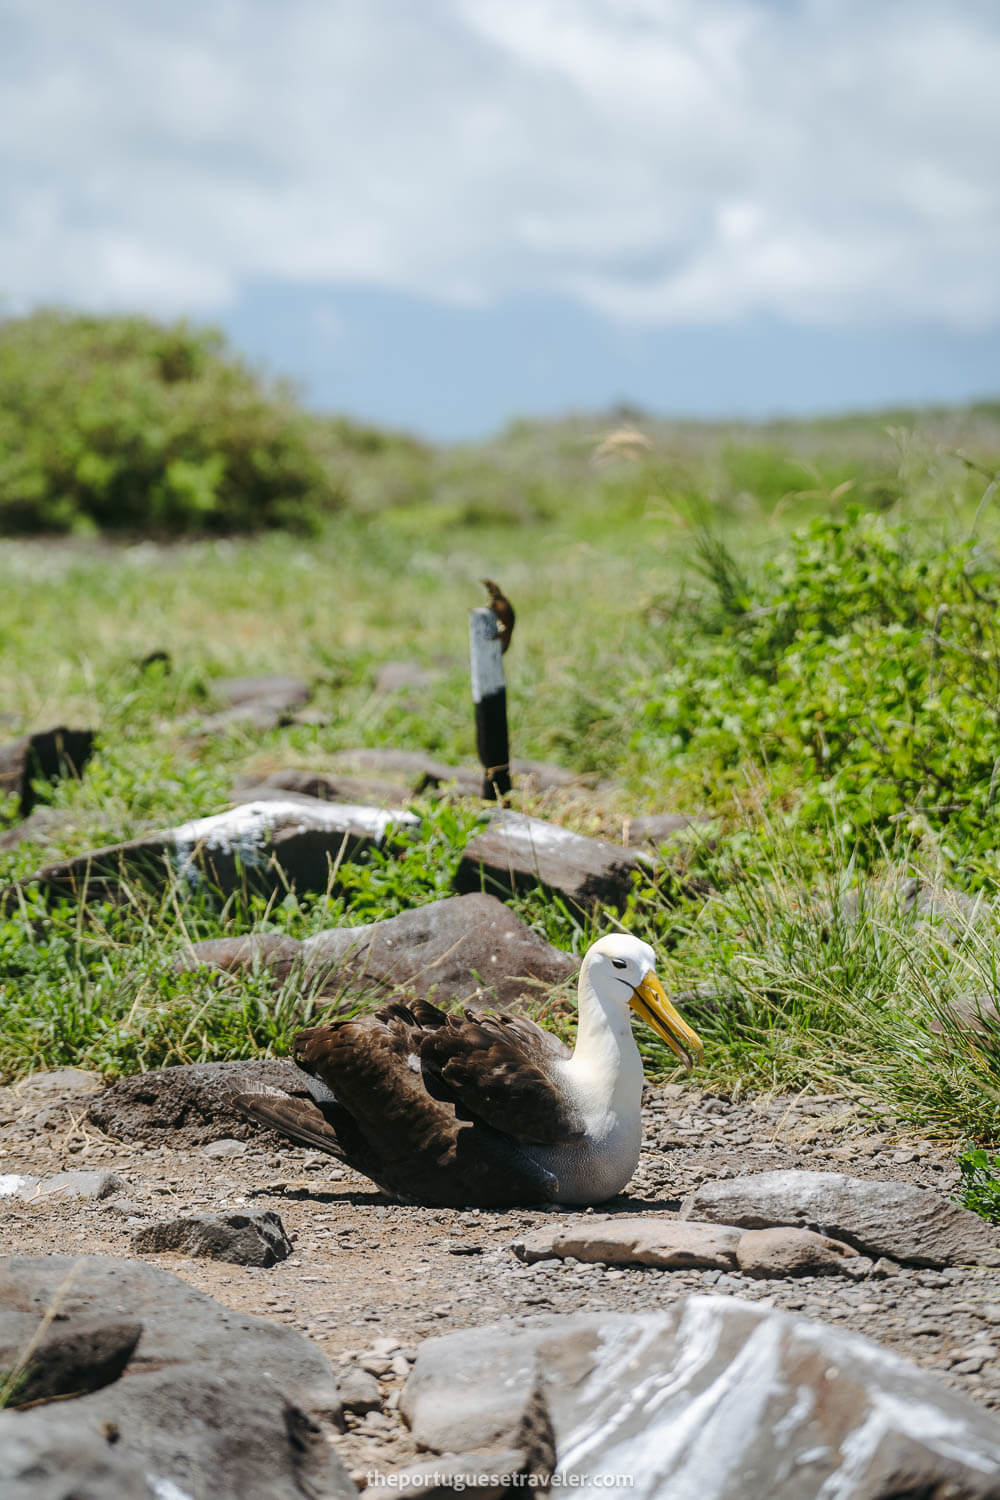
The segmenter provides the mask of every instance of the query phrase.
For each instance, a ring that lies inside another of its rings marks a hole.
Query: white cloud
[[[123,0],[0,0],[0,298],[13,310],[42,301],[211,314],[256,279],[377,284],[444,300],[483,302],[514,292],[562,292],[630,323],[722,322],[760,311],[811,323],[916,322],[963,328],[1000,324],[1000,88],[1000,16],[986,0],[880,0],[430,0],[148,0],[140,7]]]

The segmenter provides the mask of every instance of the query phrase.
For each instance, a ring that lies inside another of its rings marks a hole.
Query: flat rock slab
[[[237,779],[234,789],[233,802],[255,801],[255,795],[265,788],[268,796],[279,796],[283,791],[324,801],[366,805],[383,808],[400,805],[411,791],[404,783],[372,776],[362,777],[340,772],[311,771],[295,768],[286,768],[257,776],[247,774]]]
[[[271,1210],[199,1214],[146,1225],[133,1236],[133,1248],[141,1254],[175,1252],[249,1266],[270,1267],[292,1254],[292,1246],[279,1216]]]
[[[419,1445],[441,1452],[512,1445],[527,1393],[537,1381],[555,1433],[559,1486],[613,1488],[641,1500],[812,1500],[820,1495],[855,1500],[879,1500],[898,1495],[962,1494],[963,1500],[995,1500],[1000,1491],[1000,1421],[923,1371],[859,1335],[725,1297],[691,1296],[662,1311],[640,1315],[586,1314],[541,1319],[528,1328],[477,1328],[424,1342],[399,1406]]]
[[[453,884],[460,891],[484,890],[505,896],[543,886],[556,892],[581,911],[591,912],[595,906],[609,905],[623,910],[631,891],[635,870],[649,867],[648,858],[631,849],[574,833],[551,823],[504,809],[494,814],[486,830],[471,839],[464,850]]]
[[[537,998],[571,977],[578,966],[572,958],[543,940],[496,898],[479,892],[432,902],[380,922],[319,933],[302,942],[274,934],[196,942],[181,960],[186,964],[207,964],[236,973],[263,964],[283,981],[298,967],[303,985],[322,993],[340,994],[346,986],[381,992],[464,1003],[477,1002],[515,1009],[525,998]]]
[[[804,1229],[745,1230],[729,1225],[663,1218],[585,1215],[562,1223],[550,1223],[513,1242],[514,1253],[525,1262],[571,1257],[584,1262],[600,1262],[610,1265],[642,1265],[668,1271],[696,1269],[740,1270],[749,1275],[768,1277],[827,1274],[865,1274],[873,1264],[846,1245]]]
[[[297,713],[312,698],[309,683],[292,676],[274,675],[270,676],[218,679],[210,684],[214,696],[226,705],[223,709],[199,718],[197,732],[202,735],[224,732],[233,727],[249,728],[263,732],[293,722]]]
[[[45,1177],[20,1177],[16,1174],[0,1174],[0,1196],[25,1202],[46,1204],[61,1201],[81,1200],[98,1201],[121,1191],[125,1186],[123,1180],[112,1172],[104,1170],[72,1170]]]
[[[212,1495],[213,1500],[300,1500],[306,1494],[356,1500],[356,1490],[330,1448],[317,1419],[340,1414],[336,1386],[329,1364],[319,1349],[291,1328],[230,1311],[167,1272],[138,1262],[99,1257],[51,1256],[0,1259],[0,1346],[23,1348],[53,1305],[59,1306],[61,1329],[93,1329],[95,1325],[141,1324],[141,1336],[122,1376],[87,1394],[18,1411],[0,1411],[0,1492],[6,1500],[163,1500]]]
[[[372,772],[377,775],[405,779],[414,793],[453,786],[459,795],[481,798],[484,769],[479,766],[456,766],[440,761],[424,752],[400,750],[385,747],[343,750],[331,757],[331,764],[347,772]],[[513,758],[510,765],[514,785],[524,790],[539,792],[589,785],[594,779],[548,763]]]
[[[737,1245],[743,1232],[730,1226],[651,1218],[584,1215],[562,1224],[547,1225],[515,1241],[512,1248],[519,1259],[530,1262],[553,1257],[564,1258],[570,1256],[580,1261],[649,1266],[667,1270],[699,1268],[726,1271],[737,1269]]]
[[[262,1137],[261,1129],[232,1105],[232,1094],[244,1089],[271,1088],[302,1098],[309,1098],[301,1070],[285,1059],[267,1059],[241,1062],[229,1061],[170,1067],[124,1078],[99,1094],[88,1107],[87,1120],[114,1139],[151,1145],[169,1144],[173,1149],[203,1145],[223,1138],[283,1141],[275,1132]]]
[[[72,729],[62,726],[28,735],[0,747],[0,796],[12,795],[17,796],[21,814],[26,816],[31,812],[36,800],[32,784],[35,780],[45,780],[53,783],[65,777],[79,777],[93,750],[95,735],[90,729]]]
[[[907,1183],[867,1181],[835,1173],[789,1170],[762,1173],[703,1184],[684,1203],[680,1216],[759,1229],[783,1225],[810,1229],[851,1245],[867,1256],[889,1258],[901,1264],[929,1267],[974,1263],[1000,1265],[1000,1234],[976,1215],[927,1190]]]
[[[114,900],[123,879],[134,878],[159,887],[172,877],[193,885],[205,883],[226,894],[246,883],[256,889],[273,892],[291,885],[301,891],[327,890],[337,864],[362,859],[374,848],[382,846],[391,827],[416,827],[419,820],[406,809],[393,810],[288,799],[248,803],[141,839],[88,852],[61,863],[44,866],[34,878],[47,891],[95,900]]]

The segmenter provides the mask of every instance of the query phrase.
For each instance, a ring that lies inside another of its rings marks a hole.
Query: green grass
[[[491,444],[444,451],[335,422],[321,423],[320,447],[343,478],[348,505],[313,535],[163,542],[11,541],[0,558],[4,704],[14,732],[64,723],[97,727],[98,749],[82,780],[42,792],[64,816],[50,849],[28,846],[0,858],[0,881],[23,879],[41,862],[220,809],[237,774],[291,764],[320,766],[334,750],[360,744],[412,746],[458,761],[474,752],[466,663],[468,607],[485,602],[479,578],[497,577],[516,605],[519,623],[506,661],[514,754],[557,761],[613,784],[539,805],[569,826],[614,837],[627,814],[679,810],[709,819],[704,836],[684,836],[670,855],[684,878],[637,886],[624,924],[656,944],[667,988],[716,992],[688,1008],[707,1045],[699,1081],[720,1088],[835,1091],[938,1138],[992,1144],[1000,1138],[1000,1029],[957,1027],[945,1003],[952,997],[996,995],[997,895],[992,731],[999,718],[1000,655],[993,637],[997,501],[984,493],[1000,460],[1000,411],[986,407],[955,413],[744,429],[643,423],[652,447],[604,466],[594,456],[611,423],[520,424]],[[222,934],[280,930],[300,937],[330,925],[365,922],[444,895],[476,814],[417,802],[424,823],[403,858],[350,869],[336,895],[219,902],[178,888],[112,908],[43,907],[35,895],[0,924],[0,1069],[8,1076],[67,1062],[115,1074],[169,1063],[280,1052],[317,1002],[258,973],[222,986],[174,967],[188,940]],[[216,677],[288,671],[311,679],[324,724],[198,740],[190,726],[211,708]],[[541,934],[577,955],[615,919],[607,912],[584,924],[555,899],[534,893],[514,905]],[[899,882],[915,873],[979,898],[927,923],[902,909]],[[432,691],[387,697],[372,690],[378,664],[405,657],[439,673]],[[912,759],[913,746],[948,791],[940,812]],[[644,1038],[650,1069],[666,1076],[673,1059]],[[861,736],[853,720],[882,711],[878,739]],[[171,671],[137,666],[154,649],[170,652]],[[830,733],[831,683],[848,706]],[[883,681],[870,662],[900,663]],[[835,762],[805,753],[825,741]]]

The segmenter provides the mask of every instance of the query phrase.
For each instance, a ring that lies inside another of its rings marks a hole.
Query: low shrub
[[[345,498],[321,457],[311,420],[280,387],[269,387],[227,349],[221,333],[180,324],[166,326],[142,317],[97,318],[50,311],[0,324],[0,532],[123,530],[147,533],[227,532],[277,526],[305,527]]]

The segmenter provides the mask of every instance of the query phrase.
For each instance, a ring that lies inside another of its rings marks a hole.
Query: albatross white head
[[[689,1068],[701,1057],[703,1048],[699,1037],[684,1021],[668,999],[655,972],[655,955],[650,945],[630,935],[621,933],[608,935],[592,945],[584,959],[579,978],[579,1026],[573,1065],[580,1074],[602,1075],[613,1091],[622,1085],[630,1094],[641,1088],[641,1063],[631,1031],[628,1011],[635,1010]]]

